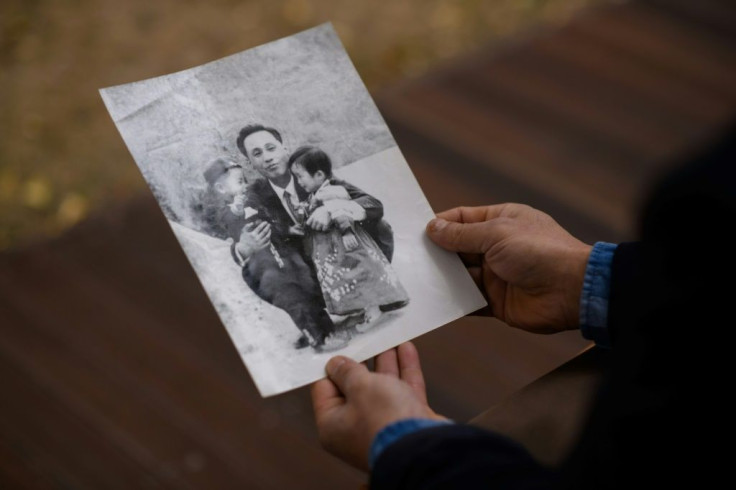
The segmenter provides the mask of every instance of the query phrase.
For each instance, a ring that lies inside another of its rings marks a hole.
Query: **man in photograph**
[[[318,230],[325,230],[330,224],[330,215],[326,208],[316,209],[305,223],[299,214],[300,203],[307,199],[308,194],[295,180],[288,168],[290,153],[279,131],[259,124],[250,124],[241,130],[237,139],[237,146],[251,165],[264,179],[253,182],[247,189],[247,206],[265,211],[264,222],[244,228],[234,248],[238,260],[243,266],[243,276],[246,282],[265,301],[286,311],[303,334],[296,343],[297,349],[311,345],[318,350],[336,350],[346,345],[347,339],[335,332],[335,325],[325,309],[325,304],[312,261],[304,249],[302,225]],[[389,226],[383,219],[383,206],[377,199],[356,189],[350,197],[366,211],[364,221],[382,251],[390,259],[393,253],[393,237]],[[283,284],[280,278],[260,268],[247,267],[248,258],[271,243],[277,243],[277,248],[293,259],[280,267],[303,269],[295,264],[303,262],[311,274],[300,274],[298,287],[288,287],[294,280],[295,274],[286,274],[287,282]]]

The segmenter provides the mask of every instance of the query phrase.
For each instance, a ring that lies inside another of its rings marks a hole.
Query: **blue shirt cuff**
[[[580,314],[579,318],[581,331],[584,338],[592,340],[599,346],[610,348],[611,344],[607,321],[610,292],[611,270],[613,258],[617,245],[604,242],[597,242],[592,249],[586,268],[580,303]]]
[[[389,446],[405,435],[427,428],[443,425],[453,424],[451,420],[435,420],[415,418],[410,418],[398,421],[388,425],[381,430],[375,437],[370,448],[369,463],[371,469],[381,453]]]

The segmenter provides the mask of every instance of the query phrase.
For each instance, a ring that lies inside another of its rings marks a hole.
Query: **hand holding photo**
[[[485,301],[457,257],[428,242],[423,229],[434,214],[330,24],[325,25],[182,72],[100,90],[106,106],[263,397],[277,394],[323,378],[326,361],[336,353],[361,361],[485,306]]]

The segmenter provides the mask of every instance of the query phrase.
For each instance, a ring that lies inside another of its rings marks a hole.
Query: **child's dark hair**
[[[302,146],[292,153],[288,163],[290,168],[296,163],[300,164],[312,177],[319,170],[323,171],[327,178],[332,177],[332,163],[330,157],[323,151],[318,148],[311,146]]]

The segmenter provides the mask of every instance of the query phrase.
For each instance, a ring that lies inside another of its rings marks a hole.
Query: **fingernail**
[[[326,366],[326,370],[328,375],[332,376],[337,370],[346,360],[343,356],[338,356],[330,359]]]
[[[448,223],[446,220],[440,218],[436,218],[432,220],[431,220],[428,225],[428,231],[431,232],[438,232],[442,230]]]

